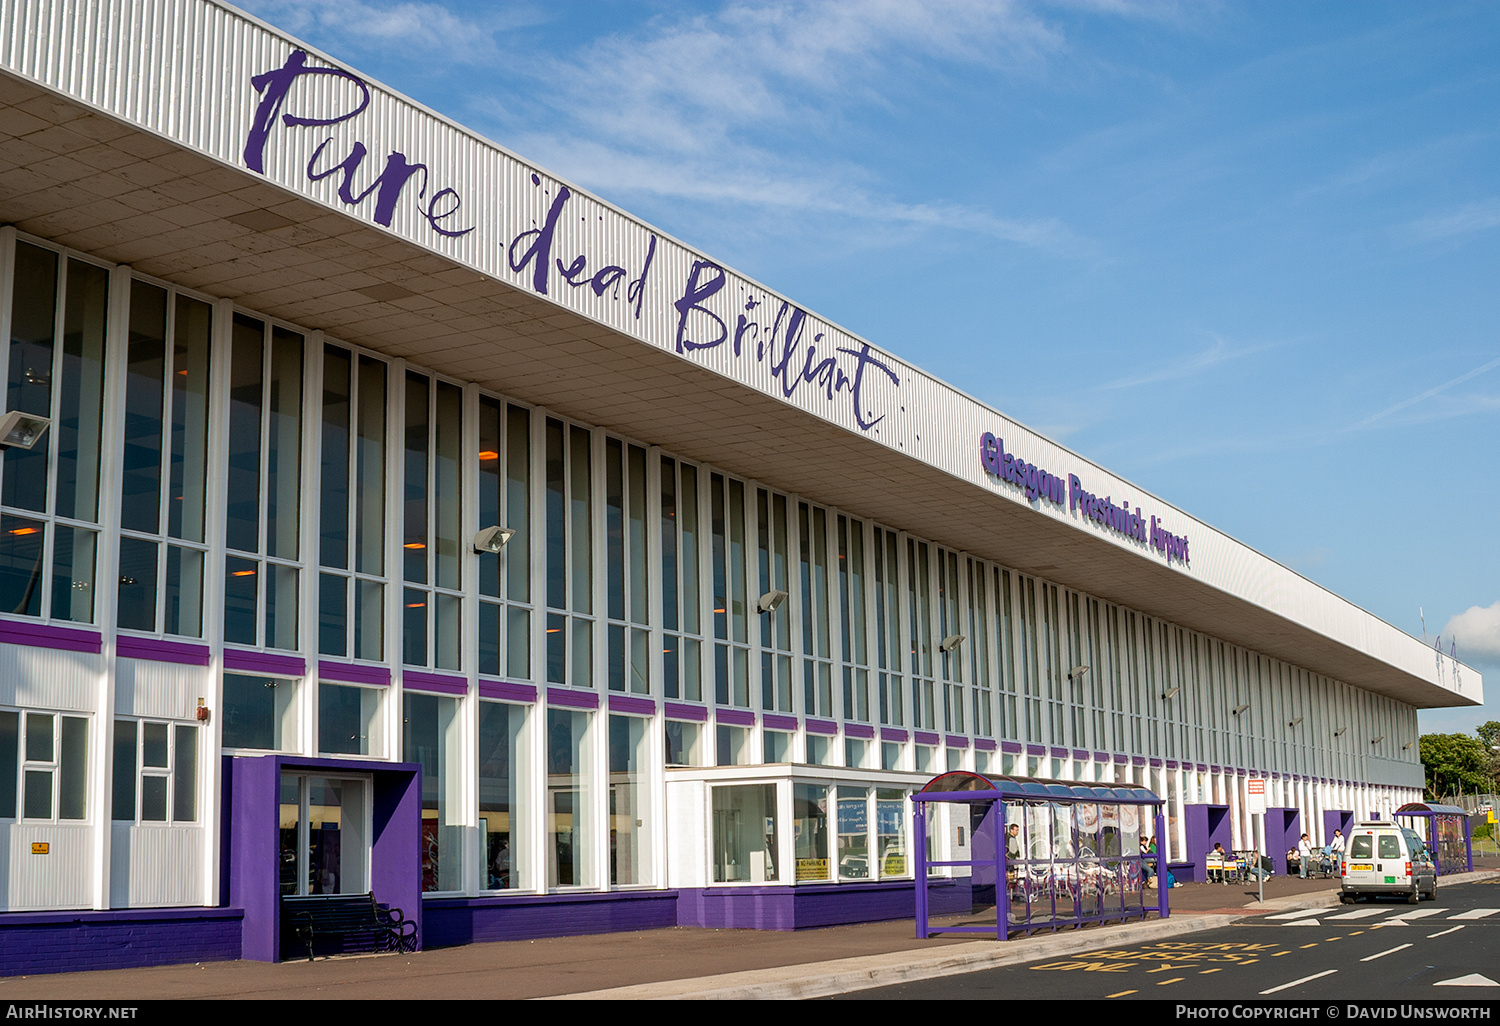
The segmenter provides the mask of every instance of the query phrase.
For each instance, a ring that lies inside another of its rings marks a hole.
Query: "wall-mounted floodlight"
[[[1288,727],[1295,727],[1299,725],[1303,722],[1304,717],[1298,717],[1288,722]]]
[[[1333,736],[1338,737],[1342,736],[1348,730],[1347,726],[1340,728],[1334,732]]]
[[[959,648],[966,640],[966,635],[958,634],[953,634],[944,638],[940,644],[940,649],[944,652],[952,652]]]
[[[759,597],[756,608],[758,613],[772,613],[784,603],[788,596],[786,591],[778,589],[766,592]]]
[[[1090,672],[1091,668],[1089,665],[1079,665],[1072,668],[1067,675],[1070,680],[1077,680]]]
[[[1371,739],[1371,745],[1377,745],[1381,743],[1385,740],[1384,735]]]
[[[1410,741],[1402,746],[1402,750],[1405,751],[1410,750],[1414,746],[1415,742]]]
[[[498,554],[514,535],[514,530],[498,526],[491,526],[481,530],[474,536],[473,543],[474,552],[482,554]]]
[[[1169,700],[1174,698],[1181,692],[1181,686],[1175,686],[1162,693],[1161,698],[1164,700]]]
[[[0,418],[0,448],[11,448],[30,449],[37,443],[50,425],[50,418],[23,413],[19,411],[10,411]]]
[[[1250,706],[1248,703],[1244,703],[1232,709],[1232,715],[1238,716],[1248,710]]]

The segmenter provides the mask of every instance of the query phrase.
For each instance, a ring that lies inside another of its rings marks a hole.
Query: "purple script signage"
[[[531,187],[540,190],[547,212],[524,228],[517,224],[503,232],[496,250],[481,251],[479,260],[517,275],[512,284],[560,301],[584,289],[602,303],[622,303],[630,318],[640,322],[649,297],[664,296],[658,309],[647,308],[645,335],[671,345],[679,355],[730,348],[735,362],[752,361],[776,391],[789,400],[800,393],[839,404],[861,432],[870,432],[884,421],[902,382],[898,373],[879,353],[860,340],[829,339],[807,312],[730,276],[720,264],[695,257],[681,286],[651,287],[650,278],[657,255],[659,238],[644,227],[637,266],[584,251],[564,238],[578,219],[574,191],[528,170]],[[414,208],[420,221],[441,237],[460,238],[476,230],[461,211],[465,198],[457,187],[442,182],[430,167],[393,148],[376,176],[360,189],[369,147],[356,139],[341,160],[330,135],[320,141],[300,174],[310,184],[338,175],[337,200],[348,207],[363,208],[375,223],[390,229],[397,211]],[[349,122],[348,131],[372,104],[371,86],[343,68],[310,65],[308,52],[296,48],[282,65],[249,79],[259,97],[245,139],[241,160],[248,169],[266,175],[267,155],[280,133],[326,130]]]
[[[1189,562],[1188,538],[1167,532],[1156,516],[1145,517],[1138,505],[1132,512],[1128,500],[1117,506],[1111,496],[1099,497],[1085,490],[1079,477],[1073,474],[1067,476],[1066,485],[1061,477],[1005,452],[1003,441],[989,431],[980,436],[980,459],[986,471],[1004,481],[1024,489],[1029,502],[1047,501],[1060,506],[1066,503],[1069,512],[1079,514],[1107,529],[1137,541],[1147,543],[1171,561]]]
[[[251,84],[261,96],[242,152],[246,167],[264,175],[265,152],[277,118],[286,128],[327,127],[351,120],[363,112],[370,103],[370,89],[362,79],[339,68],[307,66],[307,52],[295,49],[282,67],[251,77]],[[364,190],[354,194],[352,180],[369,152],[363,142],[356,141],[345,158],[318,171],[332,136],[320,143],[305,169],[309,183],[343,172],[337,195],[345,205],[357,206],[374,193],[375,203],[372,219],[381,226],[390,227],[396,204],[420,171],[420,184],[416,188],[417,209],[436,234],[459,238],[474,229],[450,227],[446,222],[458,213],[462,197],[450,186],[428,192],[432,184],[429,168],[425,164],[409,162],[405,154],[391,150],[381,172]],[[358,104],[328,117],[312,117],[283,111],[289,92],[300,77],[328,76],[352,83]]]
[[[1062,479],[1004,451],[1003,441],[987,431],[980,438],[981,461],[987,472],[1024,489],[1029,502],[1035,502],[1041,499],[1060,505],[1066,500]]]

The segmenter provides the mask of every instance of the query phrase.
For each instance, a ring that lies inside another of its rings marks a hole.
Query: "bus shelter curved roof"
[[[1472,814],[1468,811],[1456,806],[1424,802],[1415,802],[1406,804],[1395,810],[1394,815],[1420,815],[1424,814],[1441,815],[1457,815],[1467,818]]]
[[[1163,800],[1149,789],[1132,786],[1112,786],[1079,782],[1041,780],[1025,778],[989,777],[972,771],[956,770],[938,775],[912,796],[912,801],[965,802],[1007,800],[1059,801],[1063,802],[1148,805],[1160,805]]]

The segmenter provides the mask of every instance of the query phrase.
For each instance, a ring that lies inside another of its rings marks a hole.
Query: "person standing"
[[[1299,839],[1297,850],[1299,864],[1299,876],[1304,880],[1308,878],[1308,871],[1311,858],[1311,848],[1308,834],[1304,832]]]

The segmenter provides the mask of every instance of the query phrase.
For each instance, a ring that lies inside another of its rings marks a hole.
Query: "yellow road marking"
[[[1360,930],[1356,930],[1351,932],[1350,936],[1356,936],[1366,931]]]
[[[1283,951],[1277,952],[1271,957],[1279,957],[1290,952],[1285,950]]]
[[[1310,948],[1316,946],[1318,942],[1314,942],[1308,944],[1302,945],[1301,948],[1304,949]]]
[[[1137,993],[1137,990],[1126,990],[1115,994],[1107,995],[1106,998],[1115,998]]]
[[[1180,977],[1161,981],[1157,984],[1158,986],[1171,984],[1176,982],[1180,982],[1183,978]]]
[[[1207,974],[1216,973],[1222,970],[1219,968],[1213,968],[1200,971],[1200,974]]]

